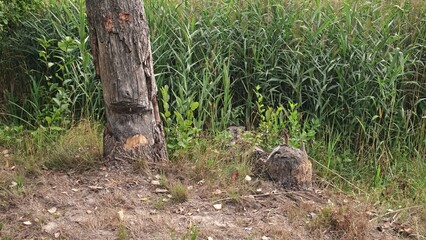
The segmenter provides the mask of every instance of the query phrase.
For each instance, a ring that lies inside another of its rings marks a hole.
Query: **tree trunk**
[[[163,129],[157,102],[157,89],[153,69],[153,64],[149,36],[149,29],[145,15],[143,1],[139,0],[86,0],[87,13],[89,25],[90,38],[96,73],[101,79],[107,120],[104,132],[104,157],[109,160],[119,160],[132,161],[136,159],[150,161],[168,160]]]

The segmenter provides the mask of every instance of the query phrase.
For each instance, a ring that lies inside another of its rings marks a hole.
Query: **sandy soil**
[[[203,182],[185,183],[189,194],[187,202],[177,203],[170,199],[170,192],[156,193],[163,187],[153,184],[154,177],[148,177],[129,170],[101,166],[96,169],[83,173],[63,173],[51,171],[46,171],[41,175],[25,182],[25,193],[8,194],[8,198],[0,207],[0,222],[4,224],[0,234],[4,239],[158,239],[328,239],[400,239],[393,229],[380,228],[381,223],[368,220],[375,217],[374,212],[360,201],[319,189],[297,192],[279,190],[271,183],[253,178],[252,183],[256,190],[250,194],[235,197],[212,186],[207,186]],[[329,208],[336,216],[328,219],[324,210]],[[214,204],[221,204],[222,209],[215,209]],[[8,188],[16,188],[13,184]],[[15,190],[9,189],[11,193]]]

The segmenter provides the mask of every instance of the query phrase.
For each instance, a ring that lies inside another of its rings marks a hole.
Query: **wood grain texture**
[[[96,71],[102,82],[103,94],[105,104],[107,121],[104,133],[104,156],[108,159],[123,160],[131,160],[135,158],[144,158],[149,161],[168,160],[163,129],[157,103],[157,89],[153,69],[153,63],[149,37],[149,29],[144,11],[143,1],[137,0],[86,0],[87,11],[89,26],[90,38]],[[146,139],[146,141],[134,141],[134,139]],[[124,145],[129,142],[133,143]]]

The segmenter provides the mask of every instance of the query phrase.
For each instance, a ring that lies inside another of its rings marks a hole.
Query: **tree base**
[[[150,162],[167,161],[168,159],[165,144],[166,143],[157,141],[161,139],[164,139],[164,137],[154,137],[154,143],[150,144],[147,139],[147,138],[140,134],[132,136],[126,139],[119,140],[111,134],[106,127],[105,129],[103,139],[104,145],[104,159],[107,161],[115,161],[133,163],[136,161],[141,162],[139,161]],[[161,130],[157,131],[157,132],[161,133]]]

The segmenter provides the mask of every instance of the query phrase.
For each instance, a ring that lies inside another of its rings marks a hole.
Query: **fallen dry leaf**
[[[217,210],[223,209],[222,208],[222,204],[214,204],[213,207]]]
[[[198,185],[203,185],[205,182],[205,180],[203,179],[197,182]]]
[[[28,226],[33,224],[29,221],[24,221],[23,224]]]
[[[169,191],[166,189],[156,188],[154,192],[157,193],[166,193]]]
[[[156,180],[155,180],[151,181],[152,186],[153,185],[158,185],[156,186],[161,185],[160,181]]]
[[[119,212],[118,210],[118,217],[121,222],[124,221],[124,211],[122,208]]]
[[[47,210],[47,211],[52,214],[54,214],[57,210],[57,208],[55,207],[53,207]]]
[[[17,184],[14,180],[13,182],[12,180],[11,185],[9,185],[9,188],[13,188],[17,186]]]
[[[218,195],[222,194],[222,191],[220,189],[216,189],[212,194],[214,195]]]

